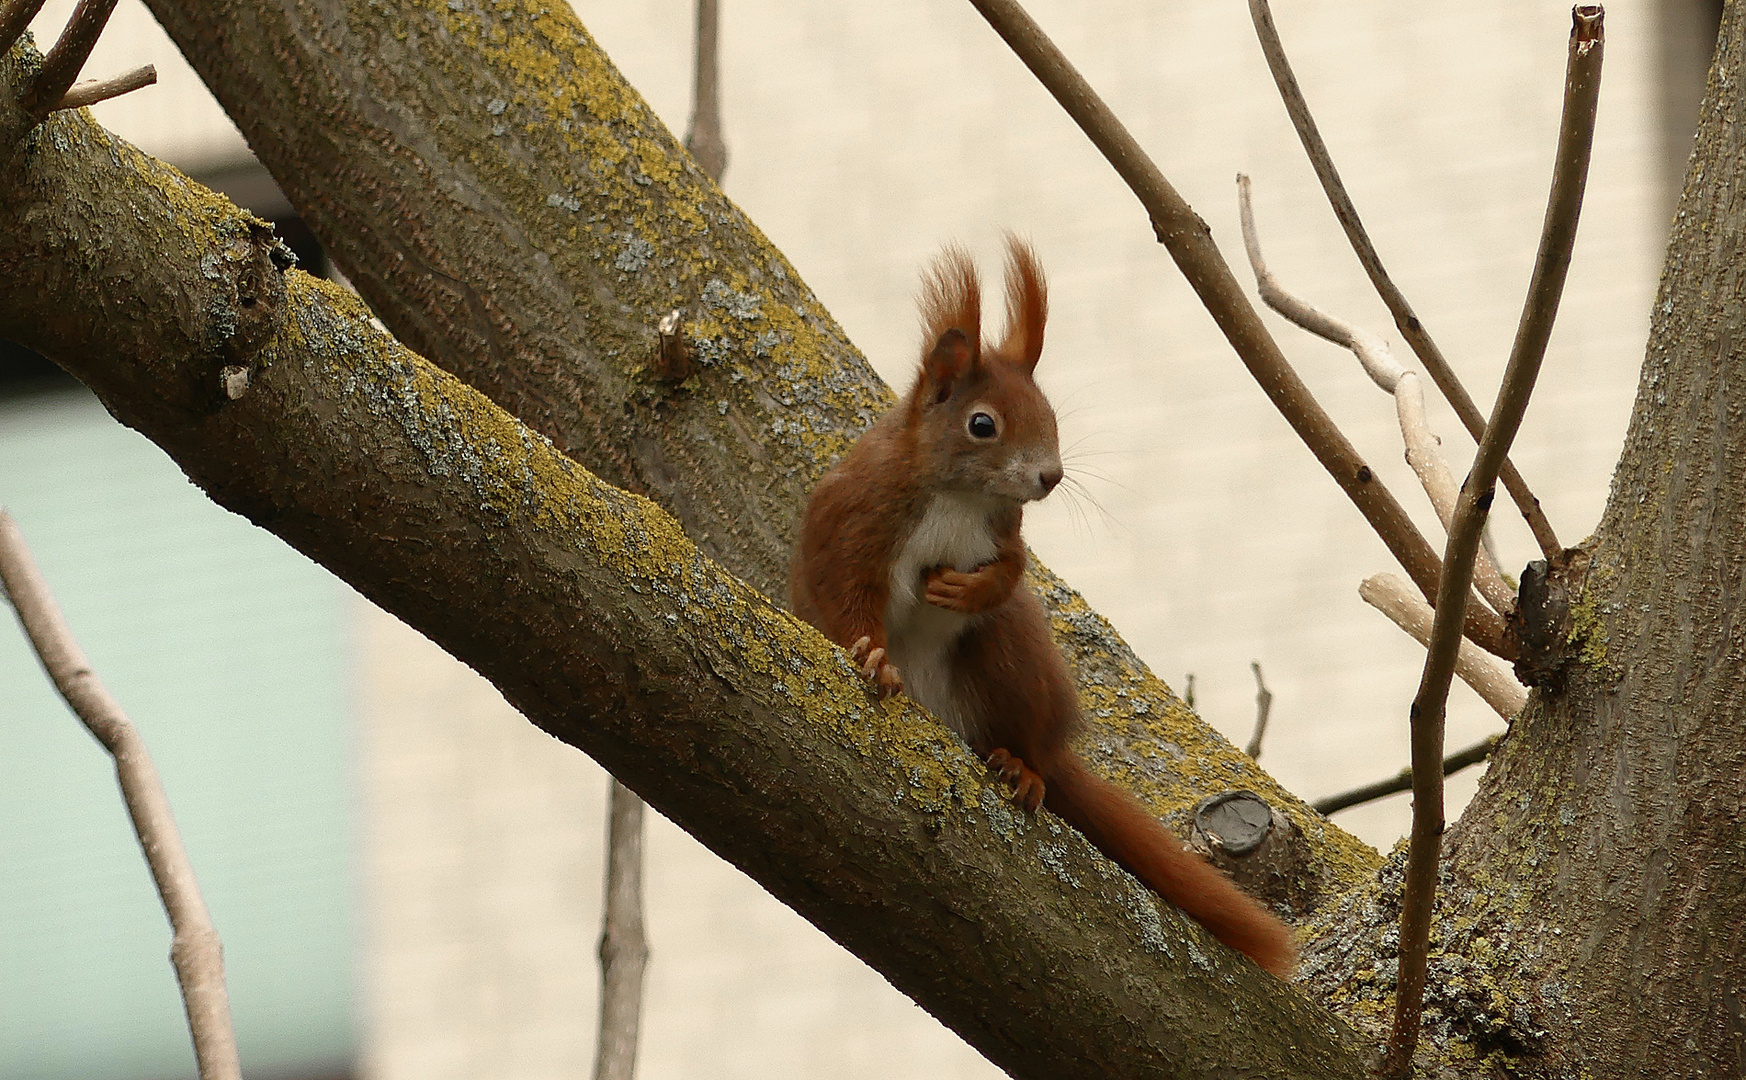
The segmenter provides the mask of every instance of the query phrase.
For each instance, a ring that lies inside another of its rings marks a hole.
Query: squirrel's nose
[[[1057,465],[1041,470],[1038,475],[1038,481],[1045,496],[1063,479],[1063,469]]]

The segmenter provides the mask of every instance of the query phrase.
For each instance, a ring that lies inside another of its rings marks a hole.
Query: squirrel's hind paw
[[[1013,801],[1032,814],[1041,806],[1045,792],[1045,782],[1040,775],[1004,748],[998,748],[988,754],[986,760],[988,767],[1004,780],[1014,787]]]

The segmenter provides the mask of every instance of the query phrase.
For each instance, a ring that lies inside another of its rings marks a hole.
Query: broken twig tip
[[[658,347],[654,367],[656,376],[667,382],[681,382],[692,375],[696,369],[689,348],[682,335],[684,309],[673,309],[657,323]]]
[[[146,64],[136,69],[106,80],[87,81],[74,86],[51,108],[51,112],[85,107],[109,100],[156,83],[157,75],[154,64]]]

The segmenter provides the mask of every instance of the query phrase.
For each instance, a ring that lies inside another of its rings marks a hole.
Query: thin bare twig
[[[1463,639],[1456,660],[1456,674],[1479,694],[1503,719],[1508,720],[1519,714],[1527,699],[1527,689],[1517,680],[1511,667]],[[1429,644],[1434,615],[1433,609],[1414,593],[1408,583],[1393,574],[1378,574],[1364,580],[1359,587],[1360,596],[1423,645]]]
[[[77,717],[114,758],[120,789],[173,930],[170,956],[182,993],[201,1080],[240,1080],[241,1073],[224,978],[221,942],[213,926],[155,766],[141,738],[123,710],[98,679],[60,612],[14,520],[0,509],[0,580],[45,671]]]
[[[1251,666],[1257,685],[1257,712],[1255,724],[1251,737],[1245,749],[1246,754],[1253,760],[1258,760],[1270,714],[1270,710],[1273,696],[1264,683],[1261,667],[1258,661],[1252,661]]]
[[[105,80],[94,80],[74,85],[49,111],[56,111],[86,107],[157,83],[157,75],[154,64],[147,64],[133,70]]]
[[[1405,339],[1440,388],[1475,441],[1482,437],[1484,417],[1404,297],[1387,273],[1338,174],[1284,52],[1266,0],[1249,0],[1251,15],[1264,54],[1289,115],[1333,209],[1358,258]],[[1500,475],[1548,560],[1555,557],[1563,550],[1539,503],[1507,457]]]
[[[1145,207],[1156,234],[1261,388],[1355,505],[1426,597],[1434,597],[1441,572],[1439,559],[1396,500],[1327,415],[1285,359],[1212,240],[1206,224],[1183,199],[1102,100],[1016,0],[970,0],[1107,159]],[[1481,606],[1468,611],[1467,635],[1497,655],[1511,656],[1500,617]]]
[[[1355,806],[1412,789],[1413,770],[1409,767],[1400,771],[1396,776],[1313,802],[1312,807],[1324,816]],[[1502,733],[1492,735],[1469,747],[1450,755],[1443,760],[1442,775],[1447,776],[1487,759],[1502,737]]]
[[[643,981],[648,955],[642,906],[643,799],[614,779],[611,784],[604,926],[599,948],[602,973],[602,998],[594,1080],[630,1080],[634,1075],[638,1044]]]
[[[696,56],[694,84],[694,108],[685,142],[686,148],[708,176],[719,185],[725,172],[728,156],[721,128],[719,103],[718,26],[718,0],[698,0]]]
[[[43,119],[66,94],[82,68],[112,13],[117,0],[81,0],[55,44],[44,57],[42,67],[22,103],[26,112],[37,120]]]
[[[1262,300],[1277,312],[1305,330],[1353,352],[1375,384],[1394,398],[1407,459],[1422,485],[1446,532],[1451,523],[1459,489],[1442,455],[1439,439],[1429,430],[1419,379],[1395,359],[1386,342],[1375,334],[1328,313],[1287,291],[1265,264],[1253,212],[1249,176],[1237,174],[1241,225],[1246,249]],[[1515,607],[1515,592],[1504,579],[1489,554],[1482,547],[1474,574],[1479,593],[1495,611],[1505,615]]]
[[[1410,1071],[1421,1020],[1431,918],[1444,823],[1442,761],[1445,705],[1459,640],[1458,619],[1465,604],[1468,578],[1500,465],[1518,429],[1541,364],[1561,295],[1579,218],[1592,142],[1603,48],[1602,9],[1598,4],[1574,7],[1561,128],[1545,222],[1524,309],[1502,385],[1460,499],[1444,557],[1445,575],[1420,688],[1412,708],[1413,823],[1402,903],[1399,970],[1394,1021],[1386,1047],[1383,1075],[1403,1079]]]
[[[20,38],[43,5],[46,0],[3,0],[0,4],[0,55],[5,55]]]

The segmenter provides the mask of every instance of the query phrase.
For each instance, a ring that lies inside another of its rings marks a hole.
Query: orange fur
[[[1182,843],[1127,793],[1090,773],[1068,745],[1082,725],[1075,688],[1039,600],[1021,580],[1026,558],[1021,535],[1023,503],[1045,496],[1061,477],[1054,413],[1031,377],[1042,349],[1048,299],[1041,271],[1029,246],[1008,238],[1006,330],[998,349],[982,348],[980,283],[974,266],[961,249],[948,248],[925,281],[921,303],[926,334],[917,379],[902,402],[878,421],[821,481],[808,502],[790,583],[793,610],[846,649],[883,694],[904,689],[960,733],[997,773],[1015,786],[1015,799],[1029,811],[1045,804],[1081,830],[1102,851],[1231,946],[1282,978],[1289,977],[1296,956],[1288,928]]]

